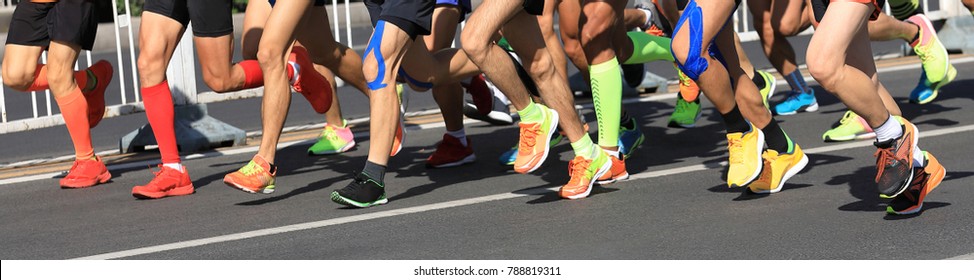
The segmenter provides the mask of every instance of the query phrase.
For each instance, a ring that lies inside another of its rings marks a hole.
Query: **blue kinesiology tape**
[[[404,69],[400,68],[398,72],[398,74],[402,77],[409,83],[413,85],[418,88],[426,89],[430,89],[434,86],[433,83],[423,82],[415,79],[408,75],[408,74]]]
[[[707,60],[701,56],[703,29],[703,18],[702,11],[695,1],[690,1],[687,5],[675,29],[673,30],[680,30],[684,24],[689,22],[688,35],[690,40],[689,45],[689,51],[685,63],[677,63],[682,72],[693,80],[697,80],[702,73],[709,67]],[[715,49],[710,47],[709,51],[713,53]],[[671,47],[671,52],[675,51]]]
[[[377,63],[377,74],[374,80],[367,82],[367,86],[372,90],[376,90],[384,88],[388,85],[383,83],[383,79],[386,75],[386,64],[381,52],[382,38],[383,37],[385,21],[379,20],[376,24],[375,28],[363,56],[363,62],[370,53],[372,54]]]

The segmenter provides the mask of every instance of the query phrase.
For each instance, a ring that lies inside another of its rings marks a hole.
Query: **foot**
[[[469,83],[461,83],[461,84],[471,96],[474,104],[481,115],[486,115],[490,113],[494,106],[493,107],[494,98],[492,92],[487,84],[483,74],[472,76]]]
[[[818,105],[814,94],[814,90],[810,90],[809,92],[800,92],[794,91],[790,92],[785,100],[775,105],[773,112],[779,115],[792,115],[801,112],[814,112],[818,110]]]
[[[234,172],[227,174],[224,179],[224,183],[239,190],[250,193],[261,193],[268,194],[274,192],[275,186],[276,168],[272,168],[266,160],[259,156],[256,156],[246,165]]]
[[[727,183],[729,187],[741,187],[749,184],[756,179],[761,172],[763,167],[762,152],[765,142],[763,132],[753,125],[750,125],[750,131],[745,133],[731,133],[727,134],[727,138],[729,154],[729,167],[727,175]]]
[[[771,109],[769,105],[768,100],[774,95],[776,88],[776,84],[777,82],[775,77],[769,73],[761,70],[757,70],[756,73],[761,76],[764,81],[765,86],[759,89],[760,94],[761,94],[766,108]]]
[[[539,168],[547,157],[550,150],[549,141],[545,141],[551,138],[551,134],[555,132],[558,125],[558,121],[559,117],[557,112],[541,104],[536,104],[544,114],[543,121],[535,123],[519,123],[520,127],[518,153],[515,162],[514,168],[517,173],[529,173],[534,171]]]
[[[443,139],[437,147],[435,152],[427,158],[426,167],[439,168],[452,167],[474,162],[476,157],[471,147],[471,140],[467,137],[467,145],[465,146],[461,143],[460,139],[455,138],[447,134],[444,134]]]
[[[100,157],[95,156],[93,159],[81,160],[76,160],[70,169],[67,175],[59,181],[61,188],[85,188],[108,182],[112,177]]]
[[[916,14],[906,20],[919,26],[919,34],[917,40],[910,44],[921,61],[928,85],[935,93],[942,87],[954,80],[956,76],[956,69],[950,64],[948,53],[938,37],[936,31],[928,18],[922,14]],[[932,95],[925,103],[933,100],[937,95]]]
[[[403,91],[401,86],[397,86],[397,90],[398,98],[400,99],[399,122],[394,136],[392,148],[390,155],[390,157],[396,156],[402,149],[406,133],[405,120],[405,107],[403,101]]]
[[[632,129],[627,128],[624,126],[620,126],[619,139],[619,151],[623,158],[627,159],[633,155],[635,150],[645,141],[645,136],[639,128],[635,121],[634,117],[629,125]]]
[[[780,154],[776,151],[768,149],[763,154],[763,169],[758,179],[747,186],[751,192],[760,194],[769,193],[775,193],[780,191],[785,183],[792,177],[804,169],[808,162],[808,158],[796,143],[792,154]]]
[[[625,163],[624,159],[622,159],[609,155],[608,155],[611,165],[610,170],[596,180],[596,184],[603,185],[610,184],[619,181],[628,179],[630,175],[629,174],[626,169]]]
[[[823,135],[823,141],[828,142],[837,142],[867,139],[871,139],[876,137],[875,133],[865,120],[850,110],[845,113],[838,126],[827,131]]]
[[[605,152],[599,151],[595,159],[586,159],[580,156],[576,156],[569,164],[569,171],[570,179],[568,183],[560,188],[559,194],[562,198],[571,199],[578,199],[586,197],[590,194],[593,185],[597,179],[603,177],[605,173],[609,172],[612,166],[611,158]]]
[[[137,198],[142,199],[157,199],[169,196],[180,196],[193,194],[195,191],[192,181],[187,172],[174,169],[163,165],[159,165],[159,171],[155,172],[155,177],[148,184],[141,186],[137,186],[132,189],[132,195]]]
[[[932,154],[924,151],[926,164],[924,168],[916,167],[914,172],[914,176],[912,182],[907,190],[893,199],[887,207],[887,213],[898,215],[902,215],[918,213],[922,208],[924,199],[931,192],[941,183],[945,176],[946,170]]]
[[[113,69],[111,64],[103,59],[90,66],[88,70],[95,78],[96,85],[91,91],[83,92],[88,105],[88,113],[89,127],[93,128],[98,125],[103,118],[106,109],[105,98],[105,92],[113,77]]]
[[[339,204],[361,208],[365,208],[377,205],[386,204],[388,200],[385,195],[384,184],[378,182],[364,173],[355,174],[354,180],[344,188],[339,190],[333,191],[330,196],[332,201]]]
[[[678,95],[678,96],[674,110],[669,119],[668,127],[681,128],[690,128],[695,126],[695,122],[699,119],[702,114],[702,110],[699,97],[696,100],[690,101],[683,99],[683,95]]]
[[[503,165],[514,166],[518,152],[518,146],[514,146],[509,150],[501,154],[499,158],[500,163]],[[565,136],[560,133],[552,134],[551,139],[549,142],[549,147],[553,147],[559,143],[563,140]]]
[[[469,118],[486,122],[495,125],[508,125],[513,124],[513,119],[511,115],[509,107],[496,97],[492,97],[493,101],[491,111],[486,114],[481,114],[478,109],[480,108],[475,105],[470,103],[464,103],[464,115]]]
[[[876,160],[877,174],[875,180],[881,197],[888,198],[895,197],[904,191],[909,187],[914,175],[913,150],[917,149],[918,132],[916,127],[911,123],[904,120],[903,127],[903,133],[899,138],[873,143],[878,148],[874,155],[878,159]]]
[[[342,153],[349,150],[355,146],[354,135],[347,125],[347,121],[343,119],[343,127],[338,127],[331,124],[326,124],[317,142],[308,149],[308,155],[326,155]]]
[[[306,49],[300,46],[294,46],[288,61],[295,69],[297,73],[293,78],[292,86],[294,87],[295,91],[303,95],[309,102],[315,111],[320,114],[326,113],[329,109],[331,105],[333,92],[332,88],[328,81],[316,71],[308,53]]]

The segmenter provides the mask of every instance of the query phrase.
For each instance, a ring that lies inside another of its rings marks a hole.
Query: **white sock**
[[[646,20],[641,28],[644,30],[648,30],[650,27],[652,23],[652,19],[653,13],[652,15],[651,11],[643,9],[638,9],[641,11],[646,15]]]
[[[922,150],[917,146],[913,151],[913,156],[914,166],[919,167],[925,167],[925,160]]]
[[[178,163],[167,163],[163,164],[164,166],[181,172],[185,173],[185,170],[182,164],[177,162]]]
[[[293,85],[296,81],[300,72],[300,67],[297,63],[289,61],[288,63],[292,66],[293,71],[291,76],[293,77],[289,80],[289,84]]]
[[[618,150],[613,151],[611,150],[603,149],[607,154],[616,158],[620,158],[620,151]]]
[[[879,127],[874,129],[877,138],[876,142],[883,142],[887,141],[891,139],[895,139],[903,135],[903,129],[900,123],[893,116],[889,115],[888,119]]]
[[[465,130],[463,129],[459,129],[461,130],[453,131],[447,131],[446,134],[458,139],[465,148],[468,144],[465,134]]]

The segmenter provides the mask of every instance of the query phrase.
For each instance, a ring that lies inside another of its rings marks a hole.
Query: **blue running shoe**
[[[645,139],[644,135],[636,124],[634,119],[631,120],[633,129],[628,129],[625,127],[620,127],[619,140],[619,150],[621,155],[623,155],[624,159],[628,159],[633,153],[637,147],[643,143]]]
[[[925,71],[921,71],[921,75],[918,83],[912,91],[910,95],[909,102],[917,104],[925,104],[930,102],[934,100],[938,95],[938,90],[931,86],[932,83],[928,81]]]
[[[814,112],[818,110],[818,105],[812,88],[809,92],[797,92],[793,91],[789,93],[786,99],[774,106],[774,112],[779,115],[793,115],[800,111],[809,112]]]

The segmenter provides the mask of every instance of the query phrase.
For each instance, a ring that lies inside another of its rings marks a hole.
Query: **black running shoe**
[[[376,181],[364,173],[358,173],[351,183],[344,188],[331,193],[331,200],[339,204],[362,208],[365,208],[376,205],[384,204],[388,202],[384,190],[384,185]]]
[[[915,167],[913,179],[908,189],[891,200],[887,207],[887,213],[897,215],[915,214],[919,212],[922,208],[924,200],[928,194],[940,184],[945,176],[946,170],[932,154],[925,153],[926,163],[926,167]]]
[[[914,176],[913,155],[913,151],[916,147],[917,137],[916,128],[907,121],[903,127],[903,135],[899,138],[873,143],[878,148],[875,154],[876,158],[877,174],[875,179],[879,193],[881,198],[891,198],[896,196],[905,191],[910,184]]]

